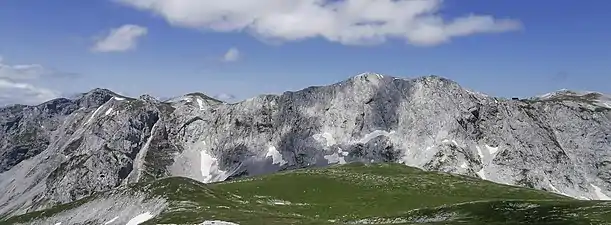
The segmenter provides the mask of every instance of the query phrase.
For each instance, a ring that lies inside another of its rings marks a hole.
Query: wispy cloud
[[[120,27],[111,29],[104,37],[97,38],[91,50],[95,52],[122,52],[131,50],[136,48],[139,40],[148,33],[148,28],[140,26],[131,24],[127,24]]]
[[[2,57],[0,57],[0,105],[15,104],[36,104],[59,97],[61,93],[60,91],[54,90],[37,85],[34,83],[43,83],[49,79],[68,78],[74,78],[78,77],[78,74],[65,72],[55,69],[50,69],[38,64],[10,64],[4,61]]]
[[[0,105],[19,104],[37,104],[56,98],[60,96],[60,92],[42,87],[35,86],[31,84],[27,83],[17,82],[6,79],[0,78]]]
[[[164,18],[172,25],[196,29],[205,29],[220,32],[237,32],[244,31],[264,40],[293,41],[319,37],[334,42],[351,45],[366,45],[382,43],[389,39],[401,39],[412,45],[431,46],[449,42],[453,38],[483,33],[497,33],[518,30],[522,28],[521,22],[513,19],[498,19],[490,15],[469,14],[448,19],[448,15],[442,15],[440,10],[443,5],[443,0],[382,0],[374,1],[352,0],[323,1],[319,0],[225,0],[221,1],[215,0],[181,1],[175,0],[112,0],[141,10],[149,11]]]
[[[9,65],[3,64],[0,60],[0,78],[15,80],[28,80],[40,78],[42,76],[46,73],[49,73],[40,65],[35,64],[13,65]]]
[[[13,80],[30,80],[42,78],[44,77],[49,78],[75,78],[79,76],[77,73],[67,72],[51,68],[46,68],[41,65],[37,64],[21,64],[11,65],[5,64],[0,60],[0,78],[8,79]]]

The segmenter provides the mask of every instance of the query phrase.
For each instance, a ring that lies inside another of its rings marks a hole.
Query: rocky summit
[[[456,82],[437,76],[428,76],[408,79],[365,73],[334,84],[275,95],[263,95],[230,105],[197,92],[163,101],[146,95],[135,98],[122,96],[105,89],[96,89],[71,99],[57,99],[35,106],[16,105],[0,108],[0,219],[45,209],[137,183],[152,182],[161,178],[180,176],[207,183],[231,180],[297,169],[355,162],[368,163],[399,163],[425,170],[464,175],[497,183],[539,189],[582,200],[611,200],[611,98],[600,93],[588,92],[561,91],[527,99],[510,99],[488,96],[462,87]]]

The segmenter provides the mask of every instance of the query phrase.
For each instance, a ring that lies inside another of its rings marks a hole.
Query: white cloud
[[[19,65],[7,65],[0,61],[0,78],[4,78],[14,80],[27,80],[36,79],[44,75],[47,71],[40,65],[35,64]]]
[[[45,79],[52,78],[64,77],[68,75],[72,77],[73,73],[66,73],[46,68],[41,65],[35,64],[20,64],[12,65],[7,63],[0,58],[0,105],[13,104],[37,104],[60,96],[60,92],[42,87],[37,86],[31,83]]]
[[[92,48],[92,51],[97,52],[121,52],[131,50],[137,48],[137,43],[140,38],[144,36],[148,33],[148,28],[140,26],[131,24],[127,24],[117,28],[111,29],[105,37],[96,39],[96,42]]]
[[[38,87],[28,83],[22,83],[0,78],[0,105],[19,104],[37,104],[56,98],[60,96],[60,92],[40,87]]]
[[[172,25],[221,32],[244,31],[264,40],[293,41],[318,37],[334,42],[356,45],[381,43],[391,38],[404,40],[408,43],[423,46],[438,45],[449,41],[453,38],[481,33],[494,33],[521,29],[521,22],[509,19],[497,19],[488,15],[469,15],[447,20],[441,15],[439,10],[443,4],[443,0],[272,0],[113,0],[138,9],[152,12],[163,17]]]
[[[241,55],[240,51],[236,48],[234,47],[232,47],[225,53],[223,57],[223,61],[228,62],[234,62],[240,59]]]
[[[41,78],[46,77],[73,77],[78,75],[73,73],[69,73],[52,69],[46,68],[41,65],[37,64],[18,64],[12,65],[6,64],[0,55],[0,80],[2,78],[16,81],[17,80],[32,80]]]

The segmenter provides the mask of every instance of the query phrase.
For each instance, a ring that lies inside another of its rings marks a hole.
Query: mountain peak
[[[379,73],[371,72],[366,72],[362,73],[352,77],[351,80],[367,80],[371,81],[372,80],[393,79],[397,79],[412,80],[417,81],[421,80],[426,81],[435,81],[450,82],[455,83],[455,82],[447,78],[437,75],[428,75],[416,77],[408,78],[399,77],[384,75]]]
[[[200,101],[204,101],[212,103],[222,103],[223,101],[216,99],[205,94],[200,92],[190,92],[192,93],[188,93],[181,96],[169,98],[170,99],[165,100],[165,102],[180,102],[184,101],[188,102],[197,101],[198,98]]]
[[[549,99],[564,96],[578,97],[597,98],[611,98],[611,97],[599,92],[589,91],[578,91],[566,89],[561,89],[556,91],[537,96],[536,97],[536,98],[541,99]]]
[[[215,102],[222,102],[222,101],[209,96],[203,93],[199,92],[194,92],[183,95],[189,97],[189,96],[196,97],[200,98],[204,100],[207,100]]]
[[[428,75],[417,77],[410,80],[412,80],[416,81],[433,82],[443,82],[454,83],[458,84],[456,82],[448,78],[442,76],[431,74],[432,75]]]
[[[117,94],[108,89],[104,88],[95,88],[83,94],[86,95],[115,95]]]
[[[366,78],[367,79],[383,79],[384,77],[384,75],[378,73],[370,72],[365,72],[360,74],[359,74],[353,77],[352,79]]]
[[[96,106],[96,107],[104,103],[109,100],[113,97],[117,96],[117,94],[107,89],[101,88],[95,88],[88,92],[84,93],[79,96],[77,96],[78,100],[79,101],[81,106],[89,107],[90,106]]]
[[[599,92],[587,91],[577,91],[565,89],[560,89],[560,90],[548,93],[543,95],[537,96],[532,99],[537,100],[567,100],[583,102],[606,108],[611,108],[611,96],[609,96]]]
[[[218,105],[223,103],[223,101],[213,98],[200,92],[192,92],[181,96],[168,99],[169,100],[163,101],[165,102],[173,104],[188,105],[193,106],[200,109],[201,110],[211,106]]]
[[[141,95],[139,98],[139,99],[149,102],[156,102],[160,101],[156,98],[148,94],[143,94],[145,95]]]

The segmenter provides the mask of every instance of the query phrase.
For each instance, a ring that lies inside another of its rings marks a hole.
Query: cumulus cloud
[[[238,48],[232,47],[224,54],[223,59],[224,62],[234,62],[239,60],[241,56],[241,54],[239,50],[237,49]]]
[[[62,72],[58,70],[50,69],[44,67],[38,64],[16,64],[12,65],[4,62],[0,56],[0,105],[15,104],[36,104],[59,97],[61,92],[34,85],[35,82],[50,78],[69,77],[73,77],[77,74]]]
[[[97,52],[121,52],[130,50],[135,49],[140,38],[144,36],[148,33],[148,28],[140,26],[131,24],[127,24],[120,27],[111,29],[105,37],[97,38],[97,39],[92,48],[92,51]]]
[[[413,45],[428,46],[441,44],[449,41],[453,38],[481,33],[494,33],[512,31],[522,28],[520,21],[509,19],[497,19],[489,15],[467,15],[447,20],[440,12],[443,0],[279,0],[118,0],[113,1],[142,10],[149,11],[164,18],[171,24],[177,26],[221,32],[244,31],[264,40],[285,41],[294,41],[319,37],[334,42],[352,45],[378,44],[390,39],[401,39]]]

